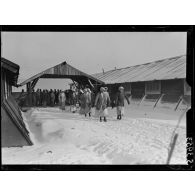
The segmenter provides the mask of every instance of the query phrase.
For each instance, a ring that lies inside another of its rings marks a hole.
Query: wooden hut
[[[86,73],[85,73],[70,65],[65,62],[63,62],[53,67],[47,69],[33,76],[19,84],[19,86],[23,86],[26,85],[26,90],[28,94],[29,99],[28,101],[29,106],[31,106],[31,95],[32,91],[36,85],[40,78],[41,79],[53,79],[57,78],[66,79],[71,79],[78,87],[78,85],[83,86],[88,85],[95,89],[96,89],[98,85],[100,85],[104,84],[104,82]]]
[[[14,99],[12,95],[12,86],[18,87],[17,86],[17,81],[19,73],[19,66],[16,64],[4,58],[1,58],[1,146],[4,147],[20,146],[31,145],[33,144],[29,136],[29,133],[23,121],[22,115],[20,109]]]
[[[178,57],[169,58],[144,64],[118,69],[111,70],[106,72],[95,74],[93,76],[101,80],[107,84],[110,90],[111,99],[114,99],[115,94],[121,84],[125,88],[125,92],[130,96],[131,102],[132,104],[149,106],[156,107],[165,107],[175,109],[183,108],[191,104],[191,90],[190,86],[186,83],[186,55],[176,56]]]

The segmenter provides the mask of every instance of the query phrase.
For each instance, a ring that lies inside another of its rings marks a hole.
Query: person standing
[[[97,95],[96,97],[94,106],[96,107],[96,116],[99,116],[100,118],[100,122],[102,122],[102,118],[104,118],[104,122],[108,121],[107,120],[106,117],[108,116],[108,112],[107,108],[109,101],[107,93],[105,93],[105,89],[106,88],[102,87],[101,86],[100,91]]]
[[[92,93],[90,89],[91,88],[87,88],[88,96],[88,98],[89,102],[88,100],[89,112],[89,117],[91,117],[92,101]]]
[[[104,92],[106,96],[107,102],[107,107],[109,107],[111,102],[110,97],[108,90],[108,87],[104,87],[105,91]]]
[[[60,90],[59,89],[56,91],[55,98],[56,105],[59,105],[59,98]]]
[[[56,105],[57,104],[56,99],[57,91],[58,90],[54,89],[54,96],[55,94],[54,105]]]
[[[40,91],[41,90],[37,89],[36,94],[36,106],[40,106]]]
[[[40,106],[44,105],[43,104],[43,93],[41,89],[40,90]]]
[[[80,114],[84,114],[86,118],[88,113],[90,118],[91,115],[90,110],[91,101],[91,97],[89,92],[87,88],[85,88],[83,93],[82,89],[81,91],[80,89],[81,94],[80,99],[80,106],[81,104],[80,109]]]
[[[32,106],[35,107],[36,105],[36,93],[34,89],[32,91]]]
[[[55,95],[52,89],[50,93],[51,106],[53,107],[54,105],[55,99]]]
[[[46,107],[47,103],[47,97],[46,90],[43,90],[42,97],[43,108],[44,107]]]
[[[125,88],[121,86],[120,85],[119,90],[117,94],[116,99],[117,115],[117,119],[120,120],[121,120],[123,115],[124,115],[124,99],[126,99],[128,104],[130,104],[130,102],[128,98],[125,94],[124,89]]]
[[[77,99],[76,92],[74,89],[72,92],[72,109],[71,110],[74,114],[76,111],[76,107]]]
[[[17,99],[18,105],[21,107],[23,107],[25,102],[25,93],[23,88],[18,98]]]
[[[59,100],[60,108],[61,110],[65,110],[65,108],[66,96],[64,91],[61,91],[59,95]]]

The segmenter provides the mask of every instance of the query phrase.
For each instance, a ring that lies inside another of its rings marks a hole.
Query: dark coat
[[[128,97],[126,96],[124,92],[118,92],[116,98],[116,106],[124,106],[124,99],[126,99],[129,105],[130,103]]]

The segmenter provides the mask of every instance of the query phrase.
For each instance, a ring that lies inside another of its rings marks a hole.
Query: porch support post
[[[147,94],[145,94],[141,100],[139,104],[139,107],[145,99],[145,98]]]
[[[174,110],[176,111],[183,99],[183,96],[180,96],[180,97]]]
[[[36,78],[36,80],[35,78],[31,84],[31,89],[33,90],[39,79],[40,78]]]
[[[165,94],[161,94],[160,96],[155,103],[153,107],[153,110],[157,105],[160,100],[161,100],[164,95]]]
[[[94,86],[88,77],[88,81],[90,85],[94,88]]]

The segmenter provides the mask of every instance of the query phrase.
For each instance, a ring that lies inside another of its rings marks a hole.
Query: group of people
[[[73,94],[72,90],[67,90],[63,91],[58,89],[59,90],[53,89],[55,90],[49,89],[51,90],[44,89],[42,90],[40,89],[35,90],[37,91],[33,90],[30,94],[29,92],[25,93],[23,89],[22,92],[18,98],[20,102],[20,106],[41,106],[45,107],[48,106],[54,107],[52,106],[61,106],[62,109],[65,109],[65,104],[67,104],[71,105],[73,100],[72,95]]]
[[[106,122],[107,121],[108,111],[107,107],[110,106],[111,103],[110,98],[107,87],[101,87],[99,93],[97,95],[95,100],[96,116],[100,116],[99,117],[101,123],[102,119]],[[116,95],[116,100],[115,98],[114,103],[117,109],[117,119],[120,120],[121,120],[123,115],[124,115],[124,100],[126,99],[129,105],[130,103],[130,102],[128,98],[125,94],[124,89],[124,87],[120,86]]]
[[[91,117],[91,112],[93,105],[95,108],[95,116],[99,118],[100,122],[104,121],[105,123],[107,120],[108,112],[108,108],[111,104],[111,103],[110,97],[108,92],[108,88],[105,86],[100,87],[98,92],[96,94],[92,91],[91,90],[87,84],[85,87],[79,89],[73,90],[53,90],[51,89],[50,91],[46,90],[37,89],[35,93],[34,89],[30,95],[31,95],[32,106],[44,106],[42,107],[51,106],[59,106],[59,108],[63,111],[64,111],[67,104],[70,105],[70,111],[74,113],[79,109],[79,114]],[[123,114],[124,116],[124,100],[126,99],[129,105],[130,103],[128,97],[126,96],[124,92],[124,87],[120,86],[116,95],[114,102],[112,102],[112,106],[113,108],[113,103],[116,107],[117,115],[117,119],[121,121]],[[27,97],[29,96],[28,94]]]
[[[111,102],[107,87],[100,87],[99,91],[96,96],[94,104],[95,110],[95,116],[98,117],[99,117],[100,122],[104,121],[105,122],[107,121],[108,111],[107,107],[108,108],[110,106]],[[91,96],[91,91],[89,88],[85,88],[84,91],[81,91],[82,95],[81,94],[80,104],[81,102],[80,109],[80,114],[85,114],[85,118],[89,113],[89,118],[91,115],[91,109],[92,105]],[[116,95],[115,104],[115,105],[117,109],[117,119],[120,120],[121,120],[123,115],[124,115],[124,100],[126,99],[128,104],[130,104],[128,97],[126,96],[124,92],[124,88],[121,86],[120,86]]]

